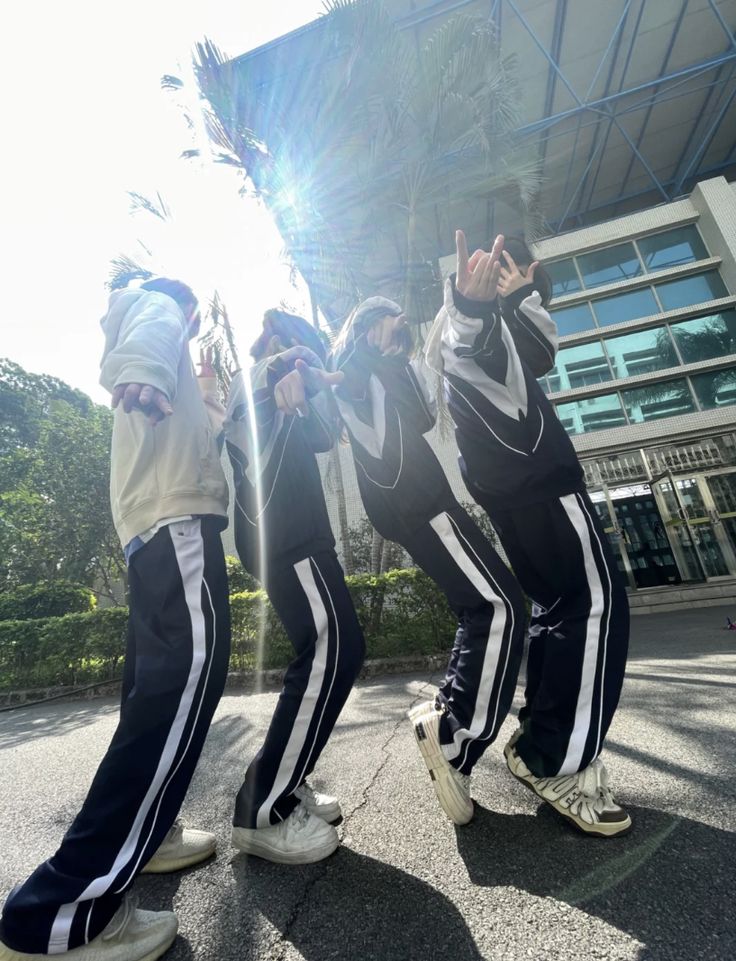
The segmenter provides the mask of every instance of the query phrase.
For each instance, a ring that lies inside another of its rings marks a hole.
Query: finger
[[[300,416],[306,416],[307,412],[307,405],[304,384],[301,378],[295,378],[289,385],[289,391],[288,402],[293,412]]]
[[[503,250],[504,240],[505,240],[504,236],[499,234],[495,239],[493,246],[491,250],[491,256],[492,260],[498,260],[500,257]]]
[[[328,385],[336,385],[341,383],[344,379],[344,373],[341,371],[332,372],[320,371],[320,377],[323,382]]]
[[[395,324],[390,321],[386,321],[382,325],[380,336],[380,349],[382,353],[385,353],[392,345],[396,328]]]
[[[489,299],[495,299],[498,290],[498,286],[500,266],[499,262],[495,261],[491,266],[490,275],[488,282],[488,293]]]
[[[159,391],[155,391],[153,399],[153,402],[156,408],[160,411],[163,416],[169,416],[173,413],[173,409],[166,395]]]
[[[456,237],[457,263],[457,277],[464,281],[467,276],[468,272],[469,257],[467,243],[463,230],[456,230]]]
[[[114,410],[118,405],[122,398],[127,385],[121,384],[114,388],[111,399],[111,406]]]
[[[163,415],[158,409],[154,409],[149,413],[147,417],[149,424],[154,428],[158,423],[164,419]]]
[[[534,261],[529,267],[527,273],[527,278],[528,282],[532,282],[534,280],[534,276],[536,269],[540,266],[540,262]]]
[[[471,272],[475,270],[480,260],[487,253],[481,249],[477,249],[470,258],[468,265],[468,270]]]
[[[505,250],[503,250],[502,255],[507,264],[512,271],[517,270],[517,266],[515,262],[509,253]]]
[[[139,396],[139,402],[142,407],[147,407],[153,399],[154,393],[154,388],[150,385],[145,385],[141,390]]]
[[[274,399],[277,409],[285,413],[286,413],[286,402],[281,384],[277,384],[274,390]]]
[[[128,413],[133,409],[138,400],[141,388],[140,384],[131,383],[126,386],[123,396],[123,407],[125,412]]]
[[[500,277],[504,279],[510,279],[512,275],[511,276],[511,272],[507,270],[503,267],[501,267],[500,270]]]
[[[371,328],[368,332],[366,336],[366,341],[370,347],[375,347],[375,328]]]

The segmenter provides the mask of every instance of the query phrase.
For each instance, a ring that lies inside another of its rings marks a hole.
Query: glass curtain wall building
[[[560,348],[554,369],[540,381],[583,460],[587,483],[621,567],[632,589],[736,576],[736,189],[721,177],[698,184],[689,198],[538,242],[534,252],[548,268],[554,284],[551,310],[560,331]]]

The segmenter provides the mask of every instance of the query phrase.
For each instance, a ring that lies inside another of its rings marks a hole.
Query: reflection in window
[[[703,408],[709,409],[736,404],[736,368],[732,367],[724,369],[700,374],[692,377],[692,382],[697,396]]]
[[[595,326],[592,314],[589,306],[586,302],[575,306],[564,307],[550,312],[557,326],[559,335],[564,335],[574,333],[583,330],[589,329]]]
[[[624,378],[680,365],[666,326],[625,335],[606,339],[605,344],[616,378]]]
[[[576,434],[625,425],[626,419],[618,394],[610,394],[596,397],[583,399],[570,403],[556,405],[556,412],[567,432],[571,434]]]
[[[664,310],[671,310],[727,296],[728,292],[717,270],[708,272],[657,284],[656,289]]]
[[[600,341],[591,343],[561,349],[557,356],[555,367],[550,377],[556,377],[556,390],[562,390],[580,387],[604,382],[613,378]]]
[[[706,248],[695,226],[689,225],[638,239],[638,245],[647,271],[655,271],[673,267],[708,257]]]
[[[559,296],[581,290],[581,284],[572,258],[564,260],[555,262],[544,265],[550,277],[552,282],[552,296]]]
[[[641,264],[632,243],[628,242],[577,256],[577,261],[586,289],[639,276],[642,272]]]
[[[685,363],[694,362],[713,358],[736,352],[736,310],[729,310],[672,324],[670,328]]]
[[[645,287],[641,289],[603,298],[594,302],[594,307],[599,325],[603,326],[621,323],[640,318],[658,314],[660,311],[650,287]]]
[[[637,423],[669,417],[692,412],[696,410],[687,382],[683,379],[650,384],[639,388],[622,391],[624,405],[632,423]]]

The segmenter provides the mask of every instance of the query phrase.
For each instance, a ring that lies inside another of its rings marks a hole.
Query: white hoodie
[[[185,315],[174,300],[161,292],[128,289],[112,293],[107,314],[101,321],[106,340],[99,381],[110,393],[120,383],[151,384],[168,396],[174,412],[153,427],[140,409],[126,414],[121,403],[115,411],[112,442],[110,491],[113,520],[123,546],[164,519],[189,515],[227,515],[228,490],[209,416],[202,398],[188,350],[188,330]]]

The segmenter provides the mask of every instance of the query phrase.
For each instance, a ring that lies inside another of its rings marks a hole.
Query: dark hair
[[[300,346],[304,346],[313,351],[324,364],[327,354],[326,345],[319,332],[315,327],[302,317],[280,309],[274,308],[266,311],[263,318],[264,324],[268,323],[273,332],[278,335],[285,349],[292,346],[292,340],[296,341]],[[263,333],[254,343],[251,348],[251,356],[258,359],[262,354],[266,346]]]
[[[141,289],[152,291],[160,292],[172,298],[184,310],[189,309],[191,312],[199,306],[197,297],[189,286],[180,281],[162,277],[157,277],[149,280],[140,285]]]
[[[524,239],[517,236],[505,237],[504,244],[504,249],[512,258],[520,268],[526,268],[535,260]],[[542,305],[546,308],[552,296],[552,285],[550,277],[546,269],[541,264],[536,269],[534,275],[534,286],[541,295]]]

